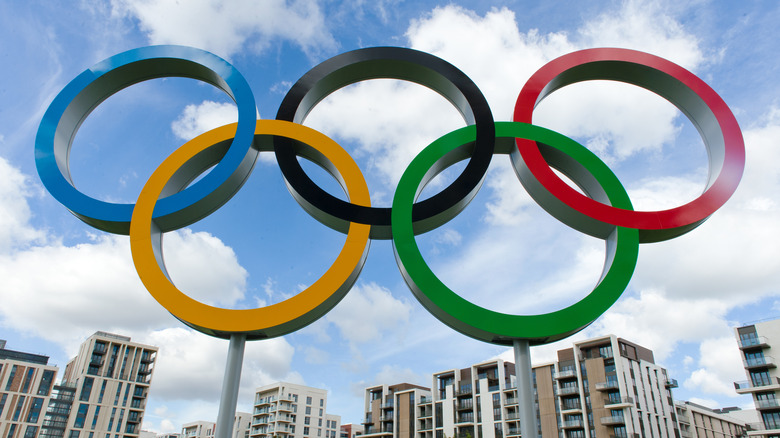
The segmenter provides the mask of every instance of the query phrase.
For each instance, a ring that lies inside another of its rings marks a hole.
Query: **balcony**
[[[760,399],[762,400],[757,400],[755,404],[757,409],[761,410],[764,409],[775,409],[780,408],[780,400],[776,399]]]
[[[615,380],[610,381],[597,383],[595,386],[596,390],[600,391],[604,391],[613,390],[619,389],[619,382]]]
[[[576,386],[573,386],[563,387],[558,390],[558,396],[564,396],[576,394],[579,394],[579,387],[575,385]]]
[[[561,409],[561,414],[578,414],[582,412],[582,407],[578,404],[574,405],[568,406],[562,406]]]
[[[738,340],[738,344],[740,349],[758,348],[769,347],[767,337],[759,336],[755,338],[742,339]]]
[[[473,408],[473,402],[470,398],[466,400],[462,400],[458,402],[456,406],[458,411],[467,410],[472,410]]]
[[[774,390],[780,390],[780,378],[774,377],[769,380],[765,382],[759,382],[754,384],[749,381],[742,381],[734,383],[735,389],[738,394],[747,394],[759,391]]]
[[[458,415],[456,423],[459,424],[468,423],[472,423],[474,422],[474,418],[473,414],[468,414],[470,415]]]
[[[472,387],[469,383],[469,385],[464,385],[459,388],[456,393],[457,396],[461,396],[470,395],[472,394]]]
[[[619,398],[612,398],[608,399],[605,403],[605,408],[609,408],[614,409],[621,408],[630,407],[634,406],[634,399],[631,397],[623,397]]]
[[[743,364],[746,369],[758,368],[760,367],[775,368],[777,367],[776,362],[773,357],[769,356],[765,356],[763,357],[756,357],[748,359],[743,359]]]
[[[573,420],[567,420],[562,422],[562,428],[565,429],[584,428],[584,423],[582,419],[577,419]]]
[[[569,370],[561,371],[554,373],[554,379],[564,379],[577,377],[577,373],[575,369],[571,369]]]
[[[384,422],[393,421],[393,415],[391,414],[387,414],[385,415],[381,415],[379,419],[380,421]]]
[[[427,404],[431,404],[432,402],[432,398],[430,397],[426,397],[422,396],[418,402],[418,404],[422,405]]]
[[[678,388],[678,383],[676,379],[667,379],[665,383],[665,387],[668,388]]]
[[[394,402],[392,401],[390,402],[381,404],[381,409],[393,409],[394,407]]]
[[[613,416],[601,417],[600,421],[602,425],[608,426],[621,425],[625,424],[625,420],[623,416],[621,415],[617,415],[619,416]]]
[[[505,403],[508,406],[513,405],[517,405],[518,403],[518,398],[514,397],[507,397]]]
[[[520,415],[519,412],[511,412],[506,414],[505,419],[509,421],[519,420],[520,419]]]

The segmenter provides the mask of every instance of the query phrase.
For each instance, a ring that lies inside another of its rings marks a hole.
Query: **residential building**
[[[573,348],[558,350],[556,362],[535,365],[532,370],[534,407],[536,413],[538,436],[568,438],[636,438],[643,437],[666,438],[677,437],[678,429],[671,389],[677,386],[676,380],[668,378],[666,370],[655,363],[652,351],[612,335],[573,343]],[[433,374],[430,397],[426,388],[407,384],[366,388],[366,435],[387,438],[511,438],[520,436],[520,408],[514,364],[499,358],[467,367],[445,370]],[[413,421],[407,421],[405,405],[399,406],[399,395],[413,389],[416,408],[409,416]]]
[[[735,382],[735,389],[738,394],[750,394],[761,417],[761,423],[747,434],[750,436],[771,437],[780,437],[780,372],[777,367],[777,362],[772,354],[780,352],[780,319],[734,328],[748,381]]]
[[[715,410],[686,401],[687,402],[675,402],[675,408],[679,429],[679,434],[680,438],[708,438],[712,437],[725,438],[740,438],[746,436],[747,429],[747,423],[734,416],[728,414],[734,410],[739,411],[738,408],[719,409]]]
[[[75,385],[58,384],[60,385],[55,385],[45,415],[39,438],[63,438],[75,397],[76,389]]]
[[[284,382],[272,384],[257,388],[254,403],[254,408],[249,436],[255,438],[268,438],[272,437],[293,438],[337,438],[340,430],[341,417],[327,413],[327,390]]]
[[[407,383],[392,385],[379,385],[365,389],[365,406],[364,437],[383,437],[412,438],[416,437],[417,422],[426,417],[419,415],[417,405],[425,406],[430,405],[431,393],[429,388]]]
[[[48,364],[49,357],[47,356],[6,349],[6,340],[0,340],[0,437],[7,438],[36,438],[43,424],[45,411],[51,397],[52,391],[58,370],[56,366]]]
[[[182,427],[182,431],[177,438],[214,438],[216,430],[216,422],[196,421],[195,422],[185,423]],[[244,412],[236,412],[232,429],[232,438],[248,438],[250,429],[252,414]]]
[[[340,428],[340,438],[355,438],[359,436],[363,435],[364,427],[361,425],[349,423],[350,424],[342,424]]]
[[[67,364],[62,383],[66,387],[75,388],[74,399],[63,437],[68,438],[138,438],[151,383],[158,347],[132,342],[129,337],[102,332],[96,332],[85,341],[80,347],[78,355]]]

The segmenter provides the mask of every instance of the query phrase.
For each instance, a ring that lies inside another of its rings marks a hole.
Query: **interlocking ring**
[[[58,94],[43,116],[35,141],[35,157],[37,170],[45,187],[61,203],[84,222],[103,231],[119,234],[128,234],[133,205],[104,202],[88,196],[75,188],[71,179],[68,159],[73,140],[81,124],[94,108],[107,98],[130,85],[150,79],[165,77],[187,77],[207,82],[225,91],[238,106],[238,123],[232,145],[209,173],[193,185],[160,201],[155,214],[158,224],[164,232],[190,224],[217,209],[239,189],[252,169],[258,152],[251,148],[257,111],[253,94],[243,76],[230,64],[209,52],[189,47],[175,46],[151,46],[131,50],[106,59],[80,74]]]
[[[666,240],[683,234],[699,225],[726,202],[736,190],[744,170],[745,156],[744,142],[737,121],[721,97],[697,76],[670,61],[649,54],[627,49],[602,48],[578,51],[559,57],[539,69],[526,83],[519,95],[515,106],[514,121],[531,123],[534,108],[549,94],[567,85],[588,80],[606,79],[634,84],[655,93],[668,100],[687,116],[700,133],[708,152],[710,170],[705,192],[700,197],[682,206],[662,211],[634,211],[607,205],[581,194],[562,181],[548,166],[534,142],[521,139],[517,141],[519,155],[512,155],[518,174],[532,197],[552,215],[568,225],[584,233],[603,238],[611,229],[610,224],[638,228],[642,243]]]
[[[392,230],[396,260],[409,287],[426,309],[447,325],[460,332],[477,339],[497,344],[512,345],[514,339],[526,339],[532,344],[542,344],[556,341],[577,332],[591,323],[617,300],[627,286],[636,265],[639,243],[637,229],[614,227],[606,239],[607,253],[605,266],[598,284],[593,291],[580,301],[561,310],[539,315],[512,315],[483,308],[466,300],[446,286],[427,265],[414,240],[414,232],[410,206],[428,182],[443,170],[457,161],[467,158],[475,137],[475,130],[470,126],[452,132],[436,140],[415,158],[401,177],[393,202]],[[504,139],[503,146],[497,145],[497,153],[511,153],[514,139],[523,138],[539,142],[541,151],[548,164],[570,177],[587,194],[607,201],[614,206],[630,210],[632,206],[627,194],[617,178],[605,164],[583,146],[562,135],[538,126],[508,122],[497,122],[496,127],[497,142]]]
[[[494,125],[492,114],[484,96],[470,78],[448,62],[427,53],[399,47],[377,47],[357,50],[336,56],[316,66],[294,84],[283,100],[277,114],[277,119],[301,123],[317,103],[339,88],[364,80],[382,78],[407,80],[430,88],[449,100],[460,112],[468,124],[475,124],[477,132],[473,155],[460,175],[445,189],[414,206],[413,219],[420,231],[429,231],[448,221],[464,208],[476,194],[486,173],[493,153]],[[390,239],[390,209],[355,205],[334,197],[315,184],[305,173],[284,140],[280,139],[275,150],[277,160],[290,190],[298,202],[317,219],[335,229],[342,230],[352,222],[372,225],[371,237],[375,239]]]
[[[184,324],[212,336],[227,338],[240,333],[252,339],[280,336],[297,330],[326,314],[352,287],[367,257],[369,239],[392,239],[398,266],[416,298],[438,319],[463,334],[503,346],[523,339],[539,345],[567,337],[588,325],[614,303],[625,290],[636,264],[639,243],[670,239],[699,225],[732,195],[744,168],[744,145],[736,120],[720,97],[693,74],[659,57],[623,49],[593,49],[568,54],[549,63],[532,76],[518,96],[513,122],[495,122],[483,95],[466,75],[447,62],[424,52],[394,47],[369,48],[338,55],[313,68],[292,87],[279,108],[276,120],[255,120],[254,100],[244,79],[232,66],[206,51],[175,46],[158,46],[132,50],[107,59],[77,77],[57,96],[43,117],[36,140],[36,164],[43,183],[56,198],[85,223],[110,232],[130,235],[133,258],[140,277],[154,298]],[[535,200],[553,216],[577,230],[604,239],[608,253],[598,285],[582,300],[562,309],[539,315],[513,315],[491,311],[469,302],[445,286],[427,266],[415,242],[415,235],[434,229],[454,217],[472,200],[482,183],[493,154],[509,154],[518,177]],[[290,193],[307,212],[323,223],[348,235],[342,250],[329,270],[309,288],[283,302],[256,309],[223,309],[201,303],[180,292],[168,277],[161,251],[163,232],[184,227],[213,212],[233,195],[247,179],[259,151],[274,151]],[[639,85],[668,99],[690,118],[702,135],[710,157],[711,174],[702,197],[679,208],[658,212],[635,212],[623,186],[605,164],[585,148],[563,135],[530,124],[535,106],[550,93],[565,85],[591,79],[610,79]],[[135,205],[107,204],[77,192],[70,181],[67,157],[77,128],[92,108],[115,92],[148,78],[182,75],[206,81],[226,91],[239,107],[239,123],[216,128],[182,145],[159,166],[144,187]],[[469,126],[445,135],[424,149],[403,173],[390,208],[371,208],[366,181],[349,154],[326,136],[300,124],[319,101],[343,86],[370,78],[392,78],[412,81],[433,89],[458,108]],[[315,162],[333,175],[347,192],[348,201],[338,200],[313,183],[299,165],[298,155]],[[423,201],[416,201],[425,184],[443,169],[460,160],[468,160],[464,171],[443,191]],[[584,191],[582,195],[555,176],[552,167],[565,174]],[[209,173],[196,179],[213,165]]]

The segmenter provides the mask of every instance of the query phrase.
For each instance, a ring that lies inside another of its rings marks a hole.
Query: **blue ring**
[[[109,203],[92,198],[77,190],[71,181],[68,157],[73,139],[81,124],[94,108],[107,98],[130,85],[150,79],[166,77],[187,77],[207,82],[221,89],[231,97],[238,107],[238,125],[235,137],[214,168],[200,180],[178,193],[173,193],[157,202],[153,217],[163,232],[179,228],[194,222],[218,208],[238,190],[251,171],[258,153],[252,146],[257,112],[254,97],[246,80],[231,64],[214,54],[190,47],[165,45],[138,48],[115,55],[98,63],[75,78],[57,95],[43,116],[35,141],[35,163],[43,184],[56,199],[83,221],[99,229],[118,234],[128,234],[134,204]],[[182,187],[191,181],[182,181]]]

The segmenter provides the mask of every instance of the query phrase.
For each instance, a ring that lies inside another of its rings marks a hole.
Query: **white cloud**
[[[343,338],[355,343],[363,343],[380,338],[386,331],[399,330],[401,325],[408,321],[411,307],[409,303],[396,299],[389,290],[374,283],[356,285],[334,309],[326,315],[326,320],[338,327]]]
[[[186,106],[179,118],[173,122],[171,126],[172,130],[176,136],[184,140],[189,140],[203,133],[215,128],[231,123],[236,123],[238,116],[236,105],[232,103],[222,103],[211,101],[204,101],[198,105],[191,104]]]
[[[32,189],[29,179],[5,159],[0,156],[0,175],[4,175],[0,182],[0,255],[18,247],[23,247],[32,243],[44,241],[45,233],[32,227],[29,222],[32,215],[27,199],[32,193]]]
[[[112,11],[115,16],[128,16],[138,21],[139,26],[147,35],[151,44],[177,44],[193,46],[227,57],[237,54],[246,48],[258,53],[268,48],[272,41],[288,40],[301,47],[311,57],[322,51],[334,50],[336,43],[326,26],[324,17],[317,2],[313,0],[271,0],[260,2],[249,0],[239,0],[228,2],[213,0],[193,0],[183,3],[173,0],[154,1],[146,0],[112,0]]]
[[[408,367],[403,367],[396,365],[384,365],[376,375],[374,381],[378,384],[410,383],[428,386],[431,385],[427,378],[428,376],[422,376],[416,373]]]
[[[700,344],[700,358],[699,362],[700,368],[694,371],[689,378],[685,380],[684,385],[689,389],[706,394],[714,394],[737,397],[734,387],[733,382],[746,379],[740,351],[736,348],[737,344],[734,336],[706,339]]]
[[[726,303],[713,299],[700,298],[696,300],[680,298],[676,295],[672,296],[661,291],[648,289],[640,292],[638,297],[625,296],[585,331],[595,336],[610,333],[623,337],[653,350],[656,361],[662,363],[675,349],[679,342],[695,342],[712,337],[713,333],[729,333],[729,322],[724,319],[729,307]]]
[[[221,392],[229,341],[215,338],[184,328],[168,328],[151,332],[138,341],[158,346],[160,350],[155,365],[153,398],[158,401],[187,400],[200,400],[209,401],[218,400]],[[268,340],[246,342],[239,400],[253,400],[254,388],[279,380],[300,380],[300,377],[290,371],[290,366],[295,349],[282,337]]]

